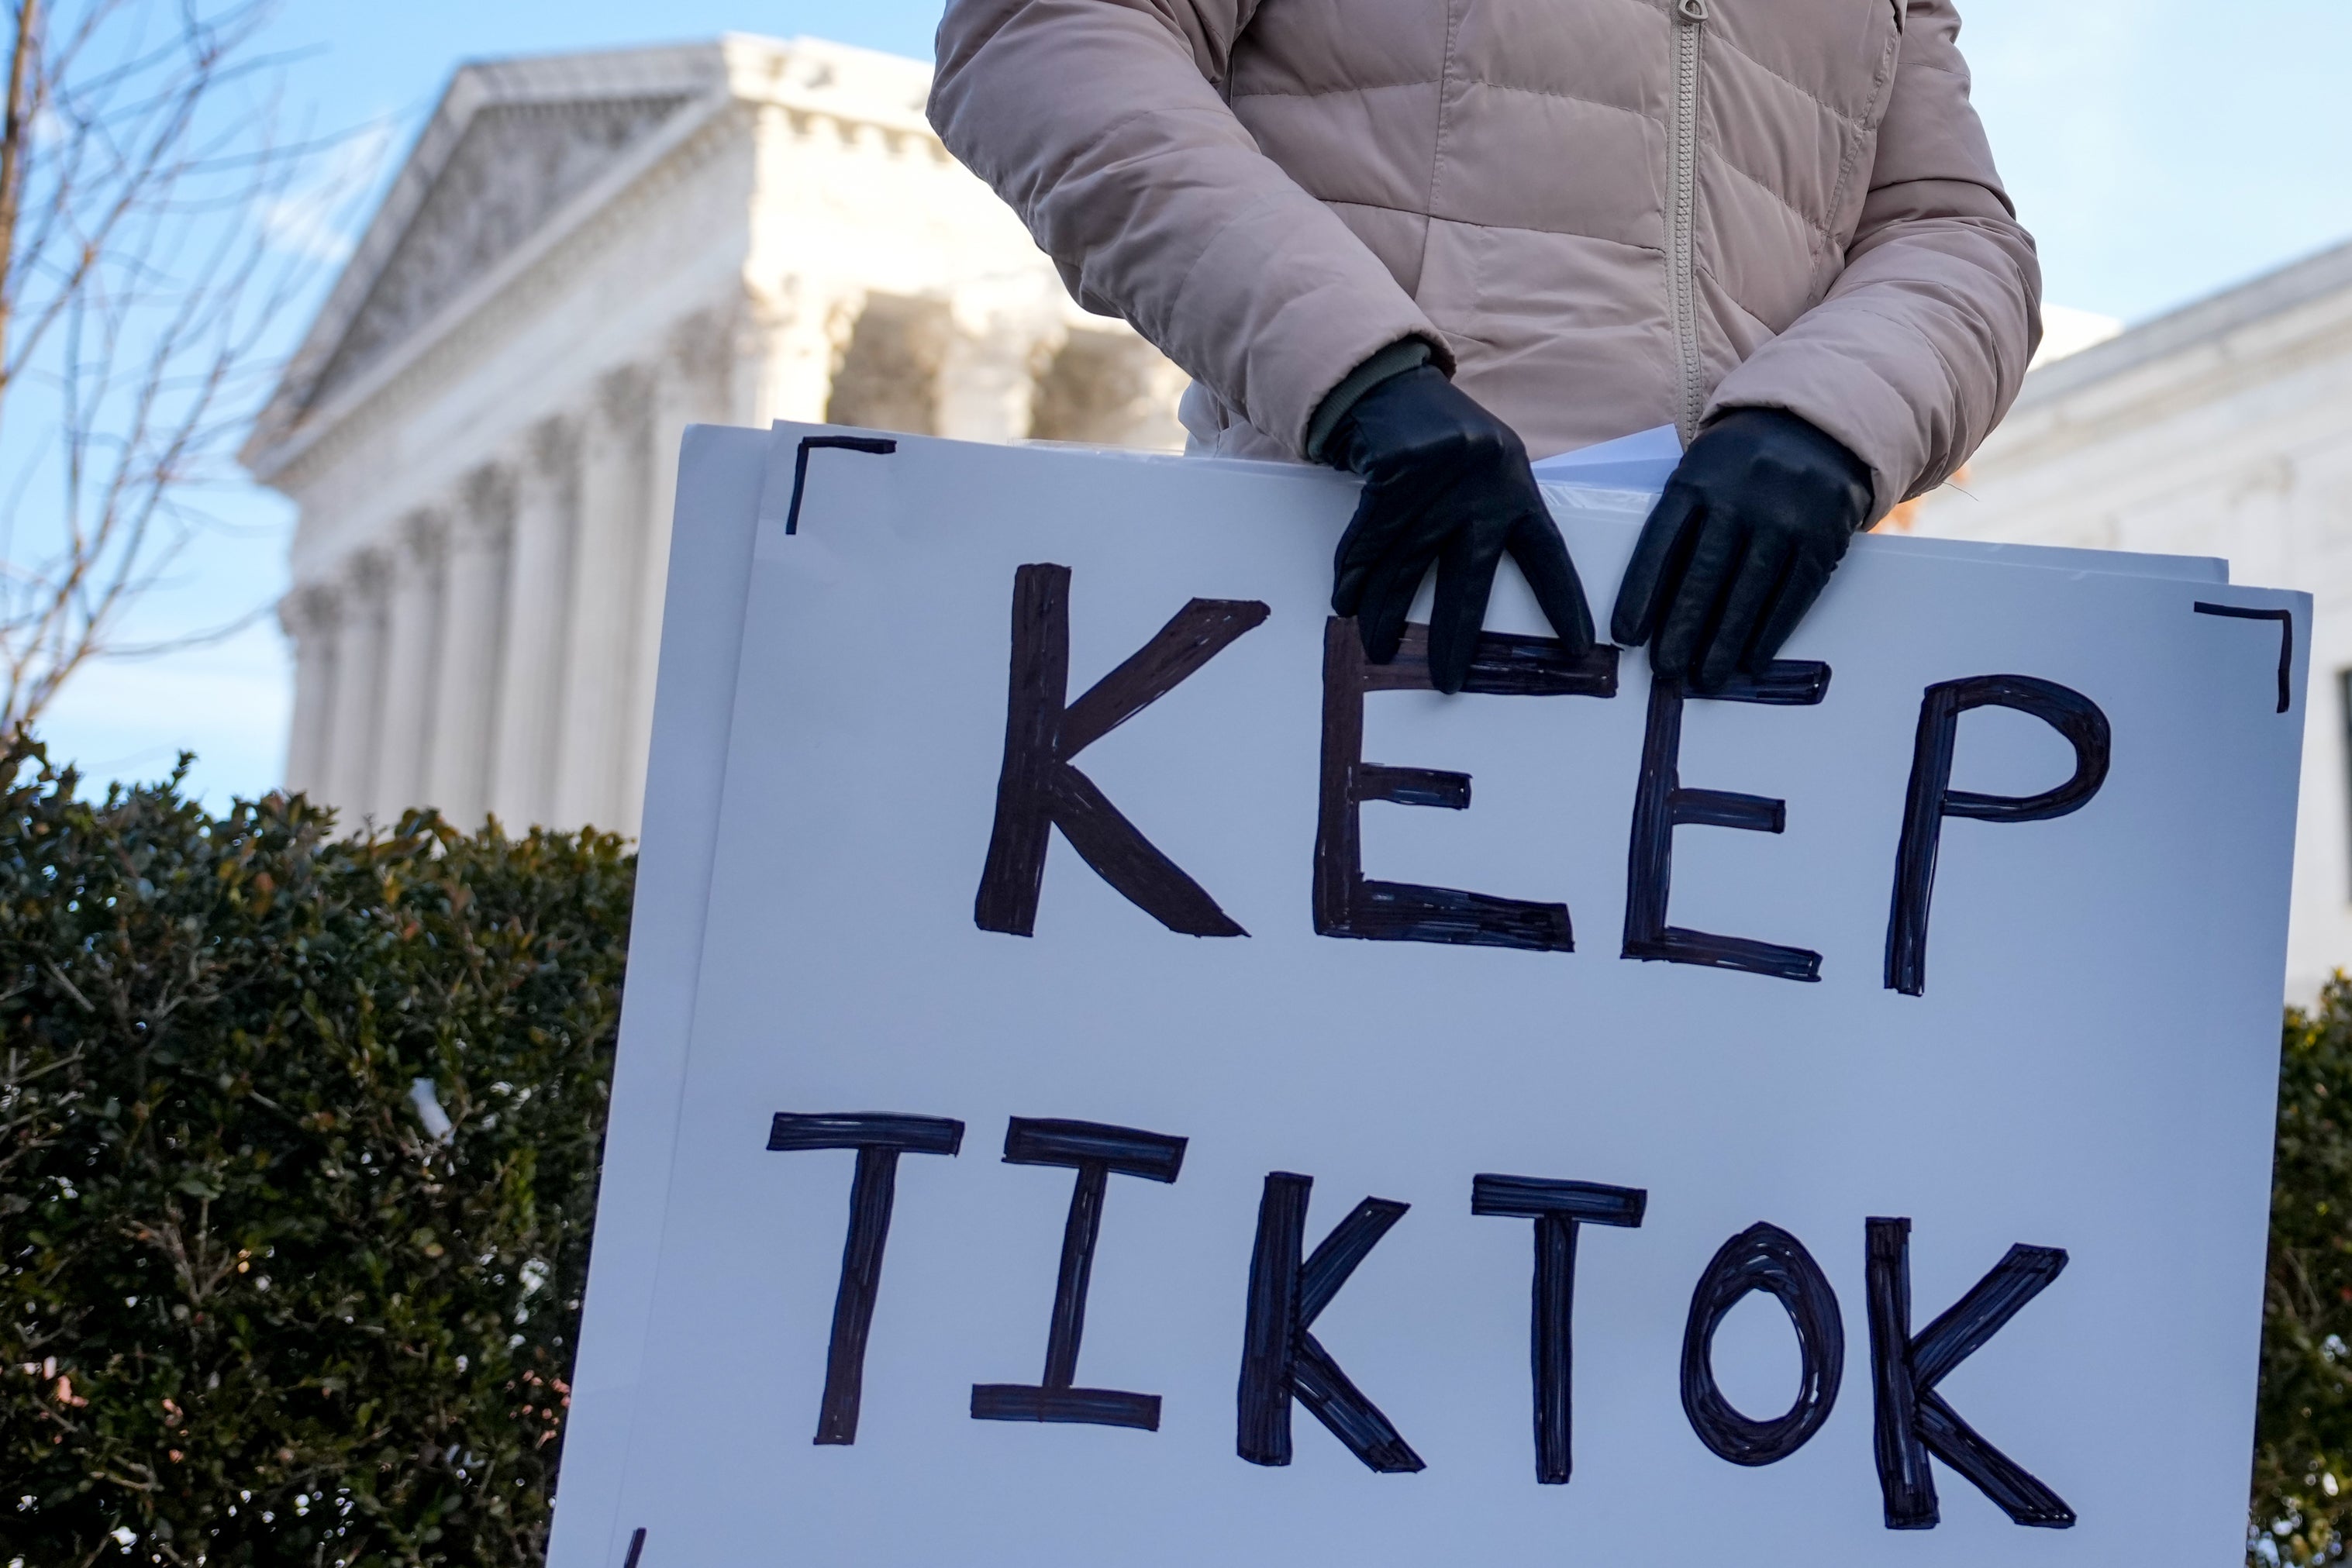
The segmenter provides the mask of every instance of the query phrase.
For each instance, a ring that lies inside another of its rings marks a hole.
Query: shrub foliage
[[[2285,1018],[2264,1323],[2250,1559],[2254,1563],[2315,1563],[2341,1559],[2352,1524],[2352,980],[2339,973],[2309,1013],[2290,1008]]]
[[[212,817],[169,783],[89,798],[34,745],[0,758],[0,1560],[41,1568],[108,1561],[216,1564],[521,1564],[541,1557],[585,1262],[635,865],[617,839],[599,834],[463,835],[430,814],[410,814],[390,833],[337,840],[328,812],[278,796]],[[427,1079],[451,1126],[436,1138],[411,1090]]]

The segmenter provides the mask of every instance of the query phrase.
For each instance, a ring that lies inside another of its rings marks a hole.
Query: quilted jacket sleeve
[[[1968,458],[2013,402],[2040,335],[2040,271],[2032,238],[2015,219],[1969,96],[1969,72],[1957,47],[1959,20],[1950,0],[1910,0],[1897,74],[1879,138],[1866,203],[1843,272],[1820,303],[1719,383],[1707,413],[1739,406],[1780,407],[1806,418],[1859,455],[1874,470],[1878,514],[1941,483]]]
[[[950,151],[1015,208],[1086,309],[1120,317],[1255,426],[1302,455],[1308,423],[1321,399],[1369,355],[1408,336],[1424,336],[1448,369],[1441,336],[1378,259],[1337,218],[1265,155],[1228,108],[1222,87],[1233,42],[1248,24],[1258,0],[951,0],[940,25],[929,118]]]

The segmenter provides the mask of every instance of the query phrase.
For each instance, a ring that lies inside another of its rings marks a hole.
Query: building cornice
[[[2352,243],[2328,249],[2131,328],[2111,339],[2051,364],[2029,377],[2016,406],[2023,413],[2154,362],[2224,339],[2240,330],[2314,302],[2352,292]]]
[[[2144,430],[2157,422],[2213,404],[2234,392],[2270,383],[2317,365],[2352,360],[2352,246],[2346,246],[2152,322],[2030,374],[2012,411],[1986,444],[1982,458],[2009,465],[2039,463],[2095,442]]]

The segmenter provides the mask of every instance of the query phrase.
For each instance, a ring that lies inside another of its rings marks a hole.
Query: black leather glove
[[[1562,643],[1575,655],[1591,648],[1595,634],[1583,591],[1560,534],[1547,511],[1518,435],[1429,365],[1382,381],[1360,397],[1339,420],[1324,447],[1325,459],[1365,479],[1357,510],[1337,549],[1332,608],[1339,615],[1356,617],[1367,658],[1378,665],[1394,658],[1416,591],[1433,563],[1438,575],[1429,655],[1433,684],[1442,692],[1459,692],[1466,677],[1499,561],[1506,551],[1517,561]]]
[[[1729,412],[1706,428],[1689,446],[1644,527],[1613,608],[1612,630],[1615,642],[1627,647],[1651,640],[1651,667],[1659,675],[1687,676],[1701,693],[1719,688],[1738,668],[1760,673],[1810,608],[1873,508],[1874,490],[1869,468],[1838,442],[1794,413],[1748,407]]]

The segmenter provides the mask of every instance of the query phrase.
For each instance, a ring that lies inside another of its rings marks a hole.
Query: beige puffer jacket
[[[1196,379],[1184,412],[1197,445],[1226,455],[1299,456],[1313,411],[1356,364],[1404,336],[1426,337],[1464,389],[1515,426],[1537,456],[1672,422],[1687,440],[1718,409],[1784,407],[1835,436],[1873,466],[1879,510],[1942,482],[2007,410],[2038,338],[2039,272],[2030,237],[2015,221],[1972,108],[1951,0],[951,0],[941,25],[930,116],[950,149],[1016,207],[1085,308],[1124,317]]]

